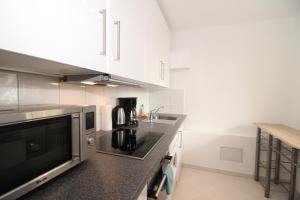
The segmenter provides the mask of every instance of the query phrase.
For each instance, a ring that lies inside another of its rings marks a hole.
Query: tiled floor
[[[247,178],[231,176],[222,174],[186,168],[184,167],[179,181],[175,189],[173,200],[267,200],[263,197],[264,193],[262,186],[251,178]],[[287,193],[272,192],[270,200],[287,200]]]

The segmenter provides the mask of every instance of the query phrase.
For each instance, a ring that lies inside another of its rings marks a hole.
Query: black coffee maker
[[[126,126],[137,126],[138,124],[136,108],[137,102],[137,97],[130,97],[128,98],[118,98],[119,106],[120,106],[124,109],[125,115],[125,122]]]

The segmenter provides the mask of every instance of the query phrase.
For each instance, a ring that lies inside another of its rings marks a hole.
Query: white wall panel
[[[255,141],[256,129],[253,123],[258,121],[299,125],[300,111],[300,92],[299,70],[300,62],[299,19],[293,18],[264,20],[225,26],[218,26],[196,30],[176,32],[173,36],[173,53],[171,58],[172,65],[191,68],[187,70],[171,70],[171,89],[184,91],[184,103],[179,103],[184,109],[183,113],[187,114],[183,137],[184,142],[183,153],[184,163],[199,166],[248,174],[254,174]],[[238,163],[220,160],[220,147],[243,148],[243,163]],[[161,95],[159,93],[170,94],[164,91],[150,91],[150,106],[171,101],[170,95]]]

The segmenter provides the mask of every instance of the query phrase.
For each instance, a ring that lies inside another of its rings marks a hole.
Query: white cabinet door
[[[160,73],[161,78],[159,82],[159,85],[165,87],[169,87],[170,79],[169,77],[170,73],[170,69],[168,59],[166,58],[167,59],[163,59],[161,67],[161,75]]]
[[[147,194],[147,184],[146,184],[143,190],[139,196],[137,200],[147,200],[148,199]]]
[[[169,87],[169,72],[170,74],[169,67],[169,60],[168,60],[170,49],[170,38],[171,38],[169,29],[165,21],[163,21],[163,31],[164,29],[162,36],[162,52],[161,56],[162,60],[162,73],[163,73],[161,77],[161,85],[165,87]]]
[[[170,32],[167,24],[158,5],[157,1],[153,0],[147,0],[147,8],[145,12],[146,14],[146,25],[145,30],[146,38],[145,57],[146,63],[145,78],[148,82],[153,84],[167,87],[169,82],[169,76],[168,63],[167,59],[170,47]]]
[[[169,147],[169,156],[172,156],[172,162],[170,164],[172,168],[173,172],[174,183],[172,189],[173,192],[169,195],[167,199],[169,200],[169,199],[171,200],[172,198],[172,194],[174,194],[175,185],[176,185],[177,172],[178,168],[177,170],[178,165],[177,167],[178,161],[178,151],[177,153],[178,149],[177,144],[178,138],[178,134],[176,134],[174,138],[170,144]]]
[[[63,63],[99,71],[106,71],[106,56],[104,55],[105,45],[105,12],[101,12],[106,9],[106,0],[65,0],[61,1],[57,0],[28,0],[24,1],[20,0],[2,0],[0,3],[0,48],[11,51]]]
[[[145,23],[144,18],[145,0],[109,0],[109,13],[110,41],[110,51],[109,72],[112,74],[132,79],[143,81],[144,79],[144,45],[145,41],[144,34],[144,27]]]
[[[177,161],[176,159],[177,165],[176,163],[177,167],[176,180],[177,183],[179,181],[182,169],[182,163],[183,165],[182,160],[183,160],[182,153],[183,155],[182,143],[182,131],[179,131],[178,133],[177,142],[178,140],[177,145]]]
[[[147,8],[145,12],[146,13],[145,22],[146,25],[145,30],[146,39],[145,56],[146,61],[145,80],[150,83],[154,84],[159,85],[159,84],[161,77],[161,72],[162,61],[159,55],[160,53],[159,45],[161,41],[159,41],[159,35],[161,34],[159,31],[161,16],[159,7],[156,1],[154,0],[147,0],[146,5],[147,3]]]

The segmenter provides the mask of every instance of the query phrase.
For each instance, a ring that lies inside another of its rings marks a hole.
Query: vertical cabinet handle
[[[120,45],[121,41],[119,40],[121,40],[120,35],[121,30],[120,29],[120,21],[115,21],[114,24],[116,27],[116,55],[114,60],[116,61],[120,60]]]
[[[161,74],[160,72],[161,80],[165,80],[165,63],[162,61],[160,61],[160,68]]]
[[[163,79],[161,80],[165,80],[165,63],[163,61],[162,65],[163,63],[162,67],[163,77],[162,75]]]
[[[182,142],[183,136],[182,135],[182,131],[180,131],[180,148],[182,148],[182,144],[183,140]]]
[[[102,38],[102,52],[101,50],[100,55],[106,55],[106,10],[104,9],[102,10],[99,11],[99,12],[102,16],[102,29],[103,33]]]
[[[160,79],[163,80],[163,61],[160,61]]]

